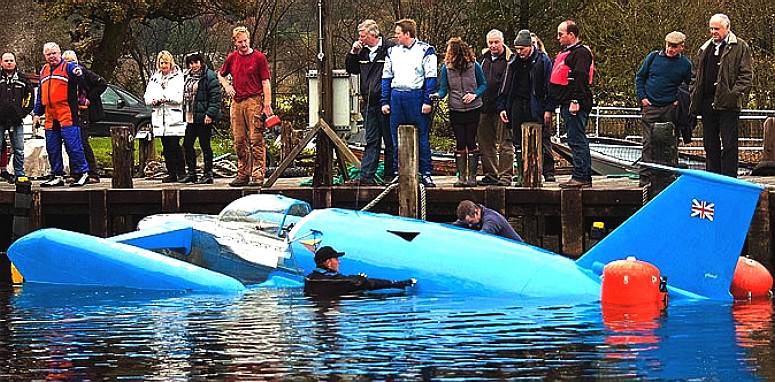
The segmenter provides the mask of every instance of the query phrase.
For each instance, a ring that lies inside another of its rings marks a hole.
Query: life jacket
[[[69,94],[70,90],[69,83],[70,79],[67,70],[67,62],[64,60],[52,69],[51,65],[47,64],[42,67],[40,74],[40,95],[41,101],[45,108],[46,119],[44,128],[48,129],[52,128],[54,121],[58,121],[60,126],[71,126],[76,124],[76,120],[69,101]]]
[[[578,47],[582,47],[590,51],[591,55],[591,51],[587,46],[579,45],[579,46],[561,51],[556,57],[552,70],[549,83],[557,85],[566,86],[569,84],[569,75],[572,69],[565,63],[566,57]],[[591,85],[593,81],[594,67],[594,59],[593,59],[589,69],[589,85]]]

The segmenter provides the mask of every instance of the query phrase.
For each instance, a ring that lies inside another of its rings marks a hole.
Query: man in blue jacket
[[[653,51],[644,60],[635,77],[636,93],[642,108],[642,117],[641,121],[642,133],[642,162],[654,163],[654,150],[677,150],[678,135],[669,140],[670,147],[652,147],[652,137],[654,133],[654,124],[668,122],[676,123],[676,109],[678,105],[678,90],[682,83],[691,83],[692,63],[682,54],[686,37],[683,33],[675,31],[666,35],[665,42],[665,49],[661,51]],[[650,183],[651,173],[650,169],[643,167],[640,171],[640,187],[645,186]],[[679,163],[663,163],[675,167]]]
[[[458,220],[453,223],[453,225],[480,231],[522,242],[524,241],[511,226],[503,215],[493,210],[468,200],[464,200],[459,203],[456,211]]]
[[[388,49],[382,76],[382,92],[381,96],[382,112],[390,115],[391,134],[394,142],[398,142],[397,131],[400,124],[410,124],[416,126],[419,146],[419,171],[422,176],[421,182],[427,187],[436,187],[431,177],[432,167],[429,137],[430,130],[431,94],[435,92],[437,85],[437,60],[434,47],[416,38],[416,22],[411,19],[403,19],[396,22],[395,34],[398,44]],[[394,163],[397,172],[398,164],[398,144],[394,148]]]

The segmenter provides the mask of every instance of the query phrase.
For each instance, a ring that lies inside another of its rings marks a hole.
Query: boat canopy
[[[286,232],[300,219],[310,213],[311,208],[308,203],[280,195],[260,194],[256,194],[243,197],[232,202],[223,209],[218,216],[218,222],[230,222],[247,223],[254,226],[261,232],[278,237],[284,237]]]

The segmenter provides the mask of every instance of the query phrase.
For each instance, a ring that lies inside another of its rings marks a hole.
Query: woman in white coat
[[[180,143],[180,137],[185,135],[186,126],[182,106],[184,90],[184,74],[175,63],[173,57],[170,52],[165,50],[158,53],[156,61],[157,72],[150,78],[144,97],[146,104],[153,107],[153,111],[151,119],[154,137],[160,137],[162,144],[162,152],[169,175],[161,180],[164,183],[176,182],[185,176],[185,172],[183,152]]]

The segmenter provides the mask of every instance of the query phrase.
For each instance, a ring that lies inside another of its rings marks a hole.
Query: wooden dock
[[[452,188],[454,177],[435,177],[438,187],[425,190],[427,221],[450,222],[455,219],[455,210],[459,200],[470,199],[501,212],[528,243],[574,258],[583,253],[590,245],[589,233],[593,222],[604,222],[607,231],[612,230],[642,206],[642,191],[638,186],[638,181],[627,178],[594,178],[592,188],[580,190],[561,190],[557,185],[568,177],[560,176],[557,183],[548,183],[538,190],[515,187]],[[259,192],[257,187],[233,188],[228,186],[229,179],[217,179],[214,185],[163,184],[158,180],[134,179],[134,189],[112,189],[110,179],[103,179],[101,183],[80,187],[39,188],[40,181],[34,181],[32,189],[32,207],[25,211],[15,206],[15,185],[0,184],[0,238],[0,248],[5,249],[11,244],[14,215],[26,214],[30,230],[47,227],[56,227],[106,237],[134,230],[139,220],[151,214],[184,212],[216,214],[230,202],[244,195]],[[307,201],[315,208],[335,207],[359,210],[384,191],[384,187],[333,186],[313,188],[299,185],[305,178],[286,178],[279,181],[272,187],[260,192],[279,194]],[[755,213],[744,252],[773,270],[773,230],[771,225],[775,187],[775,177],[748,177],[747,180],[767,185]],[[397,192],[393,191],[374,207],[372,211],[394,214],[398,213]],[[358,227],[354,227],[353,234],[357,238]]]

